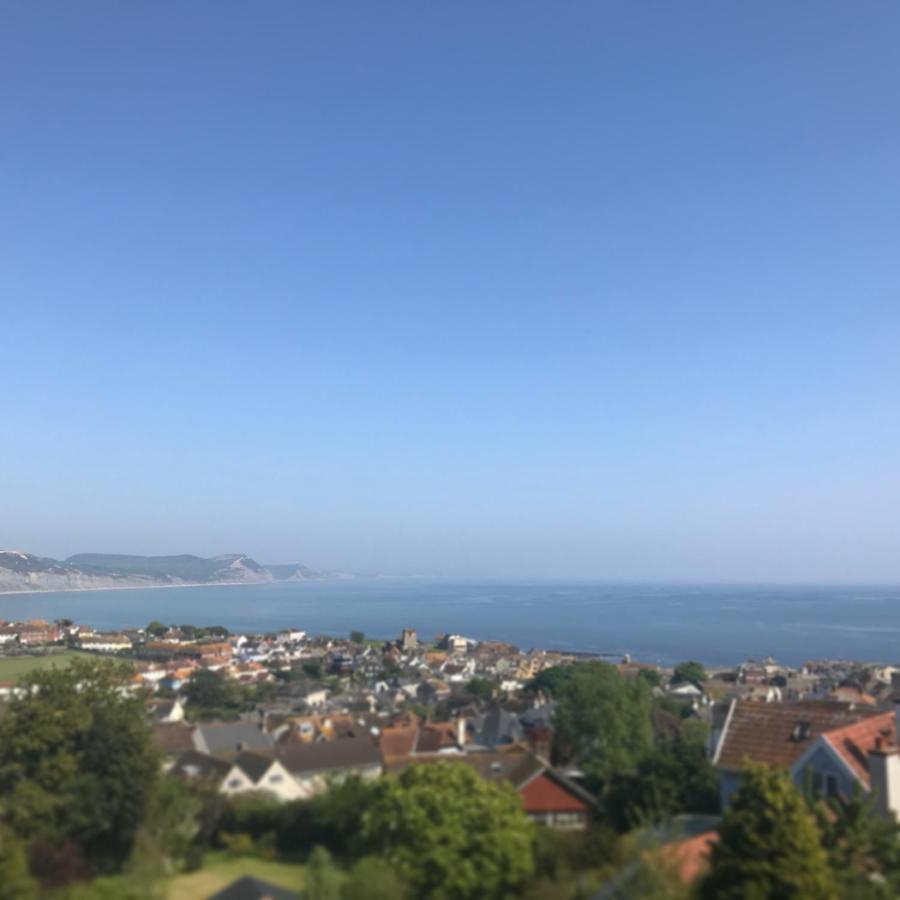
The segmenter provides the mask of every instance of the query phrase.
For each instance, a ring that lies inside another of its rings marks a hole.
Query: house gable
[[[550,776],[546,770],[539,773],[519,789],[525,811],[529,813],[535,812],[589,812],[589,804],[569,790],[555,779]]]
[[[868,792],[868,785],[862,782],[823,734],[791,767],[791,778],[800,790],[809,787],[827,794],[851,797],[857,786]]]

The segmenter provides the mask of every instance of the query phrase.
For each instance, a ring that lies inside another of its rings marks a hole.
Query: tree
[[[832,798],[829,802],[813,797],[809,798],[813,812],[816,817],[842,900],[886,900],[900,896],[900,827],[895,819],[884,819],[873,810],[873,800],[857,790],[851,798]]]
[[[387,860],[407,883],[416,897],[446,900],[490,900],[514,894],[532,873],[534,827],[522,811],[520,799],[511,785],[484,781],[468,766],[446,762],[409,767],[398,777],[388,776],[377,784],[374,799],[363,817],[363,838],[369,850]]]
[[[572,676],[576,666],[554,666],[541,671],[525,686],[525,690],[531,693],[544,692],[555,697]]]
[[[305,880],[305,897],[309,900],[340,900],[342,876],[339,870],[334,866],[330,853],[324,847],[318,846],[313,849],[307,864]]]
[[[410,892],[392,865],[384,860],[373,856],[364,856],[353,865],[341,889],[340,896],[341,900],[407,900]]]
[[[203,805],[203,799],[199,791],[175,778],[161,778],[157,783],[151,795],[147,811],[136,839],[133,861],[152,868],[156,873],[170,874],[183,868],[198,835],[200,827],[198,822]]]
[[[751,763],[744,769],[740,786],[723,818],[719,831],[720,841],[713,847],[710,870],[700,887],[700,900],[765,900],[770,897],[788,900],[836,900],[837,894],[833,876],[815,819],[787,773]]]
[[[153,637],[160,637],[166,634],[169,630],[167,626],[157,620],[154,620],[147,625],[145,630],[147,634]]]
[[[316,828],[317,841],[333,852],[342,855],[356,855],[360,848],[364,812],[374,800],[376,785],[357,776],[350,776],[331,784],[328,790],[312,799],[309,803]]]
[[[320,680],[323,676],[323,668],[320,660],[309,660],[302,663],[301,668],[305,675],[314,680]]]
[[[241,703],[234,686],[228,682],[222,674],[206,669],[199,669],[193,672],[185,688],[185,695],[189,708],[200,718],[234,717],[240,709]]]
[[[638,826],[657,824],[679,813],[717,813],[719,809],[718,777],[707,757],[702,735],[683,728],[674,738],[656,744],[639,762],[635,771],[614,775],[609,784],[604,806],[609,822],[621,832]]]
[[[31,900],[38,896],[38,882],[30,875],[26,850],[10,829],[4,826],[0,826],[0,898],[16,898],[16,900]]]
[[[637,677],[647,682],[650,687],[656,687],[660,685],[662,681],[662,677],[659,671],[653,668],[640,668],[637,674]]]
[[[143,696],[133,691],[132,667],[118,663],[74,660],[71,665],[34,672],[20,680],[23,693],[11,701],[0,726],[0,815],[23,841],[46,848],[50,852],[68,845],[96,872],[115,871],[130,853],[159,772],[159,758],[152,743]]]
[[[487,701],[493,697],[496,686],[494,682],[486,678],[476,677],[466,683],[465,690],[470,696]]]
[[[350,632],[350,642],[357,644],[363,644],[365,641],[365,635],[363,631],[355,630]]]
[[[624,678],[614,666],[600,661],[569,666],[561,670],[564,676],[556,678],[552,693],[556,702],[554,747],[557,758],[576,760],[583,769],[591,786],[597,789],[617,773],[633,770],[638,761],[650,749],[652,741],[650,688],[644,680]]]
[[[675,667],[671,681],[672,684],[678,684],[687,682],[691,682],[699,684],[707,680],[707,674],[704,667],[701,663],[694,661],[687,661],[681,663]]]

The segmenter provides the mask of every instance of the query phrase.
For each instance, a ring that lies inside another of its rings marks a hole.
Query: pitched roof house
[[[274,744],[273,738],[254,722],[236,721],[234,722],[215,722],[198,725],[193,732],[194,746],[198,751],[224,757],[233,756],[241,752],[255,750],[267,750],[272,748]]]
[[[894,744],[895,716],[893,711],[880,713],[870,707],[823,701],[808,701],[796,703],[763,703],[735,700],[731,704],[714,749],[712,760],[720,775],[720,793],[724,807],[738,786],[741,768],[747,760],[787,769],[800,787],[805,787],[808,781],[828,793],[850,795],[854,784],[870,790],[872,766],[881,771],[872,754]]]
[[[325,791],[331,781],[342,779],[349,775],[355,775],[367,780],[378,778],[383,770],[382,752],[372,739],[366,736],[344,738],[332,741],[317,741],[310,743],[290,743],[278,747],[277,758],[292,777],[298,787],[301,797],[310,797]]]
[[[443,722],[421,723],[416,720],[398,725],[384,728],[380,736],[380,747],[386,762],[400,761],[412,756],[439,753],[459,753],[467,740],[465,720],[459,719],[455,722]]]
[[[256,791],[264,791],[283,801],[295,800],[305,796],[301,788],[279,759],[259,753],[245,752],[238,755],[230,768],[221,781],[220,791],[226,795]]]
[[[194,728],[182,722],[169,723],[165,722],[153,725],[152,736],[153,742],[162,753],[169,757],[177,756],[186,751],[195,749]]]
[[[398,772],[409,765],[428,764],[464,764],[475,770],[481,777],[489,781],[510,783],[520,795],[524,811],[535,822],[561,830],[584,830],[588,828],[595,801],[591,794],[523,746],[519,745],[492,751],[475,751],[453,756],[436,755],[411,757],[404,761],[394,763],[390,768]]]

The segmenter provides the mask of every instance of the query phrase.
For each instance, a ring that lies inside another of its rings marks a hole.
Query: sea
[[[615,584],[594,582],[554,582],[470,581],[429,578],[355,578],[248,585],[38,593],[0,595],[0,620],[71,618],[103,630],[142,626],[155,619],[174,624],[222,625],[234,632],[271,632],[290,627],[315,635],[348,636],[351,630],[362,630],[370,638],[393,638],[405,627],[415,628],[422,639],[449,632],[480,640],[504,640],[525,649],[533,647],[600,654],[670,665],[690,658],[715,666],[768,656],[792,666],[814,659],[850,659],[889,663],[900,663],[900,587]]]

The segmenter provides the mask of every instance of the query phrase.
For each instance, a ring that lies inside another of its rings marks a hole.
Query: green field
[[[304,866],[249,857],[234,858],[222,853],[210,853],[205,857],[203,869],[192,873],[175,876],[169,880],[166,894],[167,900],[204,900],[239,878],[248,875],[264,880],[299,893],[303,887]]]
[[[72,650],[67,650],[63,652],[38,656],[0,656],[0,681],[14,681],[26,674],[37,669],[44,669],[57,665],[67,665],[73,658],[91,656]]]

